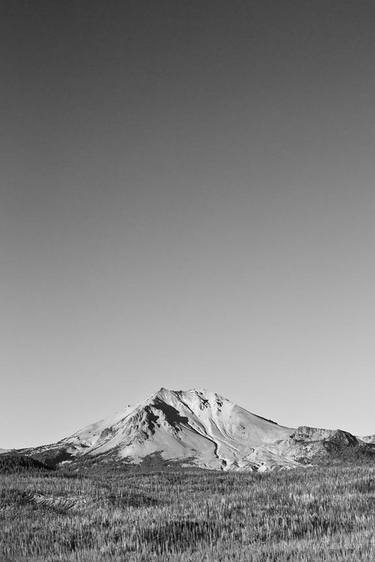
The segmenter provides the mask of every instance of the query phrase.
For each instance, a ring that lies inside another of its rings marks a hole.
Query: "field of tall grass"
[[[219,473],[196,470],[183,471],[173,470],[135,474],[118,470],[105,470],[80,474],[42,471],[0,474],[0,560],[55,561],[93,561],[103,560],[136,561],[285,561],[303,561],[326,560],[346,561],[375,560],[375,464],[349,464],[262,474],[256,473]]]

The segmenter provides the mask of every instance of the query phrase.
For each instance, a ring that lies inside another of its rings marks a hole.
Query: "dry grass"
[[[216,473],[199,471],[174,471],[139,474],[109,471],[67,477],[60,473],[9,474],[0,476],[0,560],[55,561],[95,561],[100,560],[153,561],[252,561],[298,561],[329,560],[344,561],[375,560],[375,465],[368,464],[298,470],[267,474]]]

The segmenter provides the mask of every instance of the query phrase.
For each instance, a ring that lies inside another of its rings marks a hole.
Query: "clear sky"
[[[358,434],[374,434],[375,356],[375,6],[373,1],[267,0],[112,1],[8,0],[1,2],[0,27],[1,124],[0,147],[0,374],[1,380],[0,447],[18,447],[53,442],[94,421],[142,399],[162,386],[174,389],[208,387],[253,411],[289,426],[308,425],[346,429]]]

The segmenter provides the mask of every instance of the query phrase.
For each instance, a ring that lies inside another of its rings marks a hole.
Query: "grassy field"
[[[375,464],[351,465],[311,468],[267,474],[219,473],[199,471],[161,471],[136,474],[117,470],[108,470],[84,475],[35,470],[0,475],[0,560],[81,561],[115,560],[130,561],[259,561],[300,561],[327,560],[346,561],[375,560]]]

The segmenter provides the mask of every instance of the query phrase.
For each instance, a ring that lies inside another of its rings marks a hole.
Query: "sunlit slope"
[[[153,453],[160,453],[164,459],[186,459],[202,467],[234,469],[253,465],[262,465],[262,459],[252,459],[247,458],[256,448],[271,445],[272,464],[290,464],[282,459],[274,460],[277,455],[273,449],[277,443],[288,438],[293,430],[282,426],[253,414],[217,394],[203,390],[173,391],[162,388],[155,394],[137,406],[128,408],[122,413],[89,426],[62,441],[71,447],[74,454],[99,455],[113,453],[122,458],[129,458],[136,462]]]
[[[344,431],[301,426],[295,429],[281,426],[274,422],[254,414],[215,393],[202,389],[194,389],[186,391],[175,391],[163,388],[137,405],[127,407],[116,415],[90,425],[57,443],[22,451],[22,453],[55,465],[65,462],[78,462],[88,460],[95,463],[105,461],[123,461],[134,464],[141,464],[146,458],[177,462],[181,465],[191,465],[209,469],[259,471],[294,467],[328,460],[333,457],[365,456],[375,460],[375,446],[373,436],[360,439]]]

